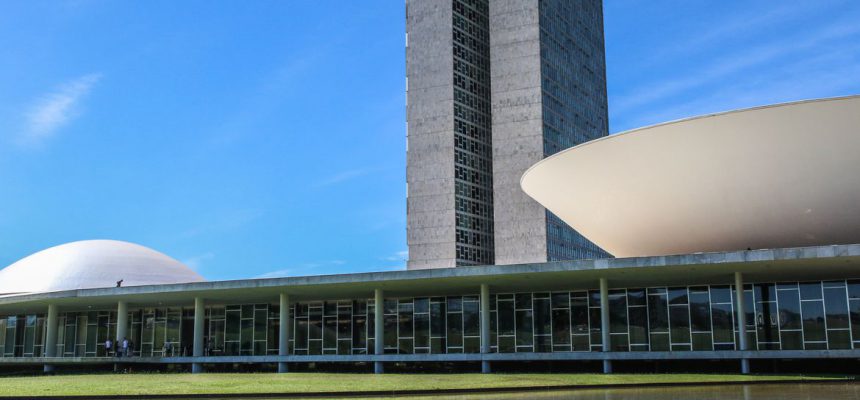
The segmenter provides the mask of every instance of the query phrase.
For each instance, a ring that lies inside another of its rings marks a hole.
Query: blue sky
[[[6,2],[0,15],[0,266],[41,249],[77,239],[110,238],[140,243],[177,258],[210,279],[354,272],[403,268],[406,255],[405,218],[404,4],[398,0],[361,1],[135,2],[81,1]],[[860,3],[855,0],[775,1],[704,1],[606,0],[605,8],[611,132],[688,116],[777,102],[860,93]]]

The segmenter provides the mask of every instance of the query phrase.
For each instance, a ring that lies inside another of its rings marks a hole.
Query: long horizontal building
[[[0,366],[46,366],[114,364],[185,364],[200,372],[207,365],[241,363],[277,363],[281,372],[298,363],[372,363],[380,373],[385,363],[481,362],[486,372],[494,361],[599,361],[610,373],[614,361],[705,360],[738,360],[746,373],[749,359],[860,359],[860,244],[844,245],[557,262],[548,263],[207,282],[144,284],[137,286],[87,288],[85,280],[68,283],[82,288],[0,296]],[[149,250],[121,242],[75,242],[42,252],[84,254],[95,265],[113,262],[115,274],[123,275],[124,263],[133,263]],[[151,272],[161,280],[190,278],[178,269],[159,275],[164,265],[153,263]],[[109,338],[118,344],[128,339],[130,350],[120,358],[104,347]],[[41,252],[20,261],[31,270],[43,270]],[[0,283],[18,279],[9,269],[0,271]],[[72,256],[63,269],[82,268]],[[86,277],[86,268],[76,271]],[[10,286],[0,286],[8,294]]]
[[[277,364],[279,371],[287,371],[290,364],[325,363],[366,363],[383,373],[385,363],[480,363],[486,373],[494,362],[594,362],[610,373],[619,362],[664,363],[677,360],[737,360],[740,371],[749,373],[751,360],[860,360],[860,243],[860,157],[860,95],[758,108],[696,118],[636,130],[585,143],[540,161],[522,177],[524,191],[572,226],[621,258],[409,270],[388,272],[209,282],[169,256],[131,243],[103,240],[74,242],[35,253],[0,271],[0,367],[116,364],[189,365],[198,373],[213,364]],[[592,179],[595,185],[570,185],[569,180]]]

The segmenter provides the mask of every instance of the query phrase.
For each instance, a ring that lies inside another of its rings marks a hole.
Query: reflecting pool
[[[401,399],[416,400],[433,400],[446,399],[469,400],[499,400],[522,399],[555,400],[646,400],[654,399],[691,400],[733,400],[737,399],[774,400],[788,399],[831,400],[839,400],[860,399],[860,384],[850,383],[834,383],[830,384],[765,384],[743,385],[632,388],[614,389],[596,389],[501,393],[494,394],[382,397],[387,400]]]

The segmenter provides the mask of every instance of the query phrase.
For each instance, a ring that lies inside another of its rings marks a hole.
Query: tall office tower
[[[569,147],[607,134],[605,64],[601,0],[406,0],[407,33],[407,232],[409,248],[408,269],[515,263],[603,257],[608,255],[523,193],[518,183],[523,171],[541,159]]]

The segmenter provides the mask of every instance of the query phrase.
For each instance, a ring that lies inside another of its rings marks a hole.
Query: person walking
[[[122,354],[119,356],[124,356],[128,357],[129,355],[128,351],[130,346],[130,344],[129,340],[125,337],[124,337],[121,344],[121,348]]]
[[[105,356],[110,357],[112,352],[113,343],[111,339],[109,338],[105,341],[104,345],[105,349]]]

